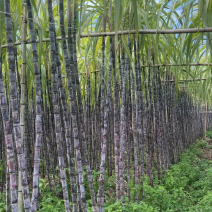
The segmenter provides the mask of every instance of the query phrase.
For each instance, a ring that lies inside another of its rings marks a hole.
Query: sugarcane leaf
[[[115,0],[115,29],[116,37],[118,32],[119,21],[121,9],[121,1],[119,0]]]
[[[134,16],[135,27],[137,38],[138,36],[138,29],[139,31],[138,26],[138,20],[137,5],[137,0],[132,0],[132,4],[134,13],[133,12]]]
[[[182,4],[182,8],[185,7],[190,4],[194,2],[196,0],[190,0],[186,2],[187,3]]]
[[[129,48],[127,44],[127,41],[126,41],[124,36],[121,36],[121,40],[123,44],[125,51],[126,52],[128,57],[129,57],[131,63],[133,63],[133,59]]]
[[[0,13],[0,32],[3,32],[4,18],[4,17],[3,13]],[[4,2],[2,1],[0,1],[0,11],[4,11]],[[0,47],[2,45],[3,37],[4,34],[2,33],[0,33]],[[0,58],[2,55],[2,49],[0,52]]]
[[[42,29],[39,27],[38,30],[39,45],[39,54],[38,55],[39,59],[38,63],[39,61],[39,67],[41,67],[41,63],[42,51],[43,35]]]
[[[35,11],[37,16],[38,16],[38,11],[35,0],[31,0],[31,3]]]
[[[158,29],[160,18],[162,13],[163,7],[164,9],[165,4],[168,4],[165,2],[163,2],[160,7],[160,8],[159,12],[157,16],[157,20],[156,29]]]

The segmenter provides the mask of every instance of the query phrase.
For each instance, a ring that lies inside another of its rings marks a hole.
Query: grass
[[[162,211],[167,212],[178,211],[182,212],[186,211],[193,212],[211,212],[212,210],[212,161],[205,157],[204,152],[209,149],[211,151],[211,146],[204,140],[198,141],[188,149],[185,152],[181,157],[181,161],[179,163],[172,165],[169,171],[164,176],[162,181],[158,181],[155,179],[155,184],[153,189],[148,183],[148,179],[145,179],[144,184],[144,196],[142,201],[137,206],[132,202],[127,202],[124,207],[125,212],[139,211],[154,212]],[[106,206],[105,211],[122,211],[121,203],[116,203],[109,205],[108,206],[106,202]],[[210,132],[212,136],[212,132]]]
[[[206,140],[199,140],[181,155],[181,161],[171,166],[170,170],[168,170],[161,181],[154,179],[154,189],[149,184],[149,180],[145,176],[143,187],[144,195],[138,205],[134,204],[134,200],[130,201],[126,198],[126,202],[123,206],[120,202],[115,202],[115,176],[109,177],[105,176],[105,212],[118,212],[123,210],[126,212],[131,212],[135,211],[142,212],[167,212],[178,211],[182,212],[186,211],[191,212],[212,212],[212,159],[207,155],[212,155],[212,146],[209,139]],[[54,192],[52,194],[48,188],[46,179],[40,179],[40,189],[42,196],[42,200],[39,204],[40,212],[52,212],[65,211],[64,209],[63,200],[58,200]],[[88,182],[85,182],[88,207],[88,211],[92,211],[88,186]],[[0,212],[5,211],[5,193],[0,196]],[[94,182],[94,188],[97,193],[98,181],[99,172],[93,172]],[[131,197],[133,198],[135,192],[135,188],[132,181],[129,185],[131,193]],[[207,132],[207,137],[212,139],[212,131]],[[59,191],[62,192],[60,185],[58,184]]]

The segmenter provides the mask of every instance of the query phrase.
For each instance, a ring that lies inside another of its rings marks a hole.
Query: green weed
[[[198,141],[188,149],[180,156],[181,161],[171,166],[169,170],[165,173],[162,180],[157,180],[157,174],[155,173],[154,187],[149,186],[149,179],[145,176],[143,180],[143,187],[142,189],[140,184],[138,190],[140,202],[137,206],[134,202],[135,189],[133,179],[127,185],[130,189],[131,198],[130,202],[126,196],[124,204],[115,201],[115,176],[107,177],[105,174],[105,212],[117,212],[121,211],[130,212],[169,212],[178,211],[182,212],[186,211],[191,212],[204,212],[211,211],[212,205],[212,161],[202,158],[203,148],[212,148],[203,140]],[[39,186],[42,199],[39,203],[39,212],[52,212],[65,211],[64,204],[62,198],[62,189],[60,184],[57,185],[61,198],[57,199],[55,192],[50,192],[47,179],[40,179]],[[87,203],[89,212],[93,211],[90,197],[89,186],[87,179],[86,172],[84,172],[85,186]],[[98,189],[99,172],[92,171],[95,193],[97,193]],[[5,211],[5,193],[0,195],[0,212]],[[212,138],[212,132],[207,132],[207,136]],[[70,188],[70,183],[68,180],[68,188]],[[143,188],[143,196],[140,192]],[[69,195],[71,197],[70,192]]]

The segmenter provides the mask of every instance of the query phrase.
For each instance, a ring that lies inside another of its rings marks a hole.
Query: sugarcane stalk
[[[26,69],[26,45],[25,43],[27,30],[26,23],[27,23],[26,18],[26,5],[24,2],[23,7],[24,7],[23,12],[22,20],[21,25],[22,29],[21,30],[21,34],[23,43],[22,48],[22,59],[21,78],[21,92],[20,90],[21,97],[20,102],[21,106],[20,111],[20,119],[21,135],[22,141],[24,146],[26,141],[24,140],[25,138],[24,134],[25,132],[25,87],[26,79],[25,81]],[[19,170],[18,177],[18,211],[22,212],[23,210],[23,196],[21,190],[21,173]]]
[[[33,188],[31,200],[32,206],[32,211],[37,211],[38,196],[39,182],[39,173],[40,155],[40,151],[42,139],[42,114],[43,110],[42,108],[41,87],[41,83],[40,72],[38,62],[38,54],[36,40],[36,36],[34,26],[33,16],[31,2],[30,0],[26,0],[27,5],[29,29],[30,29],[31,40],[32,44],[31,43],[32,48],[33,58],[34,69],[35,79],[35,86],[36,104],[36,108],[35,129],[35,134],[34,155],[34,159],[33,180]]]
[[[102,66],[101,85],[101,155],[100,170],[99,183],[99,187],[97,197],[97,202],[98,210],[99,212],[103,212],[104,210],[103,203],[104,205],[104,182],[105,164],[106,158],[107,138],[107,131],[108,127],[107,124],[108,111],[106,103],[105,92],[105,37],[103,37],[102,42]],[[106,30],[106,18],[104,14],[103,17],[103,30]]]
[[[7,49],[9,66],[10,84],[10,98],[12,110],[13,124],[13,129],[16,146],[19,172],[20,170],[21,174],[21,179],[24,207],[25,211],[31,211],[31,207],[28,184],[26,174],[26,162],[24,157],[23,146],[21,136],[20,123],[18,111],[17,92],[16,80],[15,63],[13,41],[12,24],[10,12],[10,0],[6,0],[4,1],[5,5],[5,9],[6,15],[5,13],[6,28],[7,42],[11,45]],[[11,179],[11,185],[14,181],[14,179]],[[11,197],[13,192],[11,189]]]
[[[83,174],[81,157],[80,146],[78,127],[79,125],[77,117],[77,104],[75,96],[75,88],[72,82],[72,77],[70,67],[70,59],[68,53],[68,49],[67,45],[66,40],[64,25],[64,7],[63,2],[64,1],[60,0],[59,6],[60,16],[60,26],[62,38],[62,44],[65,60],[65,66],[68,82],[69,98],[70,104],[70,108],[72,121],[73,135],[74,139],[75,159],[75,164],[77,175],[77,182],[79,183],[79,187],[78,188],[80,192],[81,201],[83,206],[83,211],[85,212],[87,211],[87,207],[85,195],[85,190],[84,185]]]
[[[125,153],[126,135],[126,95],[125,97],[126,89],[126,85],[127,71],[129,68],[129,59],[126,55],[126,63],[125,61],[123,49],[122,50],[122,81],[121,100],[122,106],[121,104],[120,119],[120,149],[119,164],[119,168],[120,186],[120,190],[121,202],[124,203],[125,199],[125,183],[124,179],[125,171]],[[128,37],[128,42],[130,42],[130,37]]]
[[[52,71],[53,91],[54,120],[55,124],[56,139],[58,156],[59,165],[60,173],[60,180],[62,185],[63,193],[63,197],[64,201],[65,209],[68,212],[70,211],[69,197],[68,193],[66,177],[65,170],[65,166],[63,152],[61,124],[60,115],[58,92],[58,79],[57,66],[58,58],[56,54],[57,50],[55,36],[54,20],[52,8],[52,2],[49,0],[48,2],[49,22],[49,32],[51,40],[51,61],[52,65],[51,69]]]
[[[206,140],[206,136],[207,124],[207,102],[205,107],[205,109],[206,107],[205,112],[206,110],[205,117],[204,123],[205,121],[204,130],[204,137]]]
[[[4,133],[5,139],[4,137],[7,153],[7,164],[9,175],[9,179],[7,179],[7,181],[9,180],[10,182],[9,187],[10,185],[10,191],[11,209],[16,212],[17,210],[18,212],[18,208],[17,189],[17,183],[15,169],[14,153],[12,135],[12,131],[9,118],[7,111],[6,100],[5,96],[4,89],[2,74],[2,60],[0,57],[0,104],[2,117],[3,121],[4,129]]]

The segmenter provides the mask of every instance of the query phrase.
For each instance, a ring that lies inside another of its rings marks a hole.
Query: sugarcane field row
[[[202,0],[196,1],[161,1],[111,0],[106,1],[66,0],[49,1],[29,0],[5,0],[0,2],[0,140],[0,212],[71,211],[75,212],[132,211],[212,211],[212,203],[210,199],[212,184],[203,178],[211,179],[210,163],[212,159],[211,145],[212,133],[211,88],[211,55],[210,6]],[[200,190],[207,189],[204,193],[196,190],[196,196],[192,193],[199,185],[187,180],[191,176],[195,179],[202,179]],[[176,193],[167,183],[174,185],[177,181],[176,174],[171,174],[179,170],[179,190],[175,185]],[[186,171],[195,171],[196,168],[200,171],[186,175]],[[182,186],[183,178],[188,184]],[[170,197],[174,196],[173,202],[169,202]],[[189,206],[187,194],[191,198]],[[146,30],[144,35],[142,29]],[[202,182],[207,182],[207,186]]]

